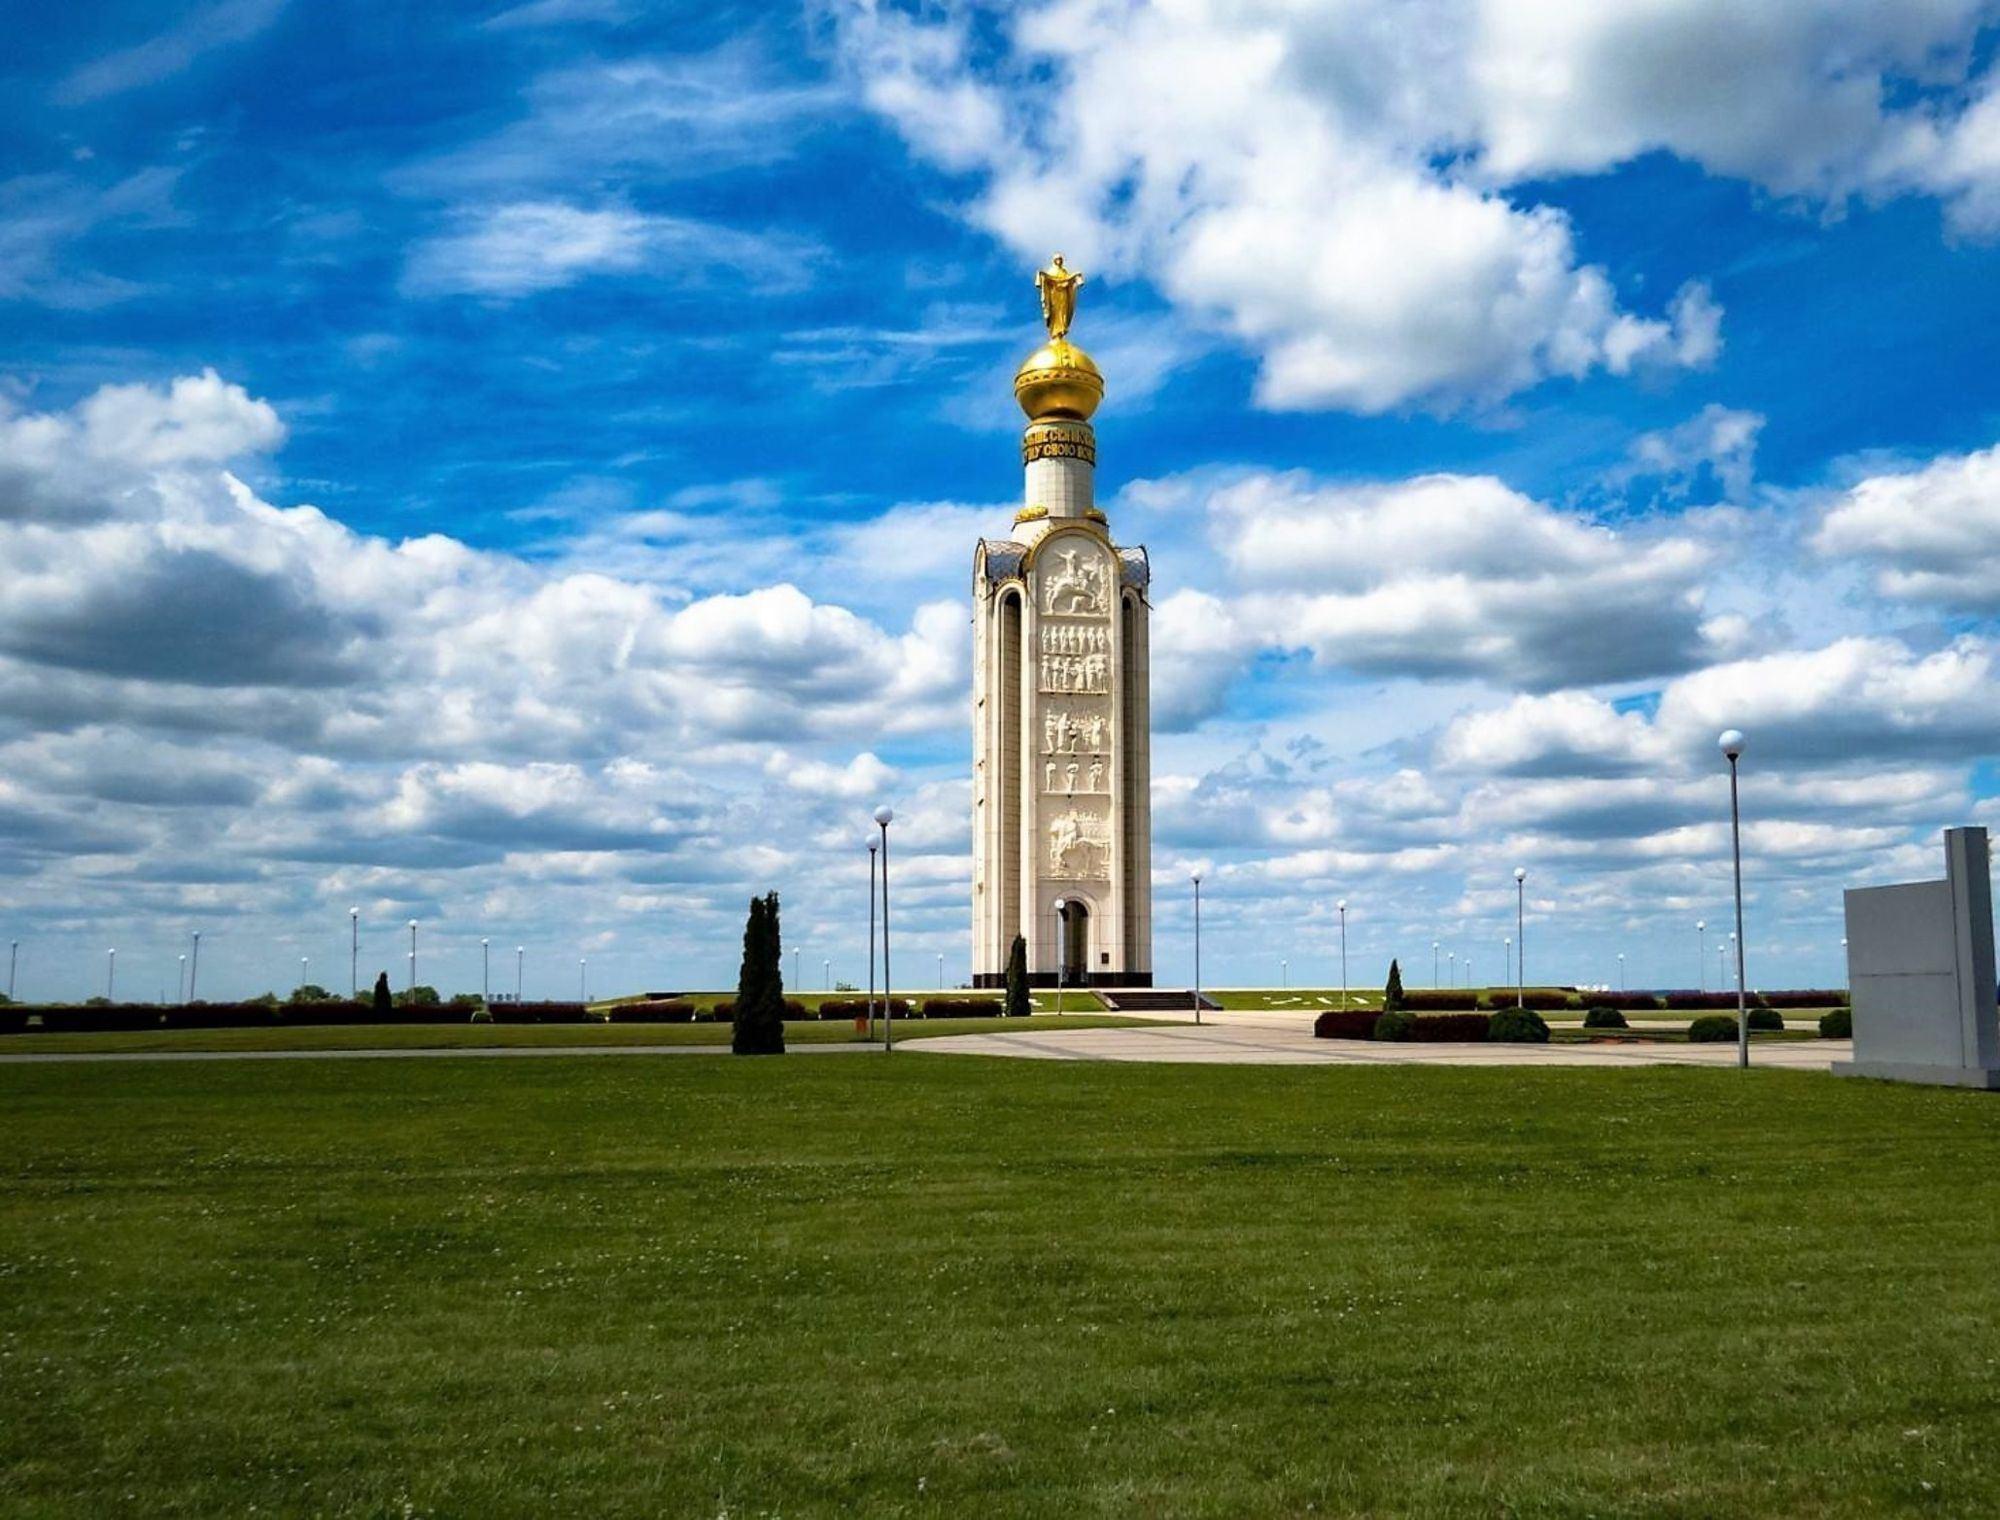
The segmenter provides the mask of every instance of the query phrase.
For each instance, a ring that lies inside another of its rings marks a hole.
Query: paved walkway
[[[1203,1023],[1152,1027],[981,1034],[912,1042],[903,1049],[924,1053],[992,1055],[1036,1059],[1235,1064],[1406,1064],[1492,1066],[1734,1066],[1738,1052],[1734,1043],[1709,1045],[1619,1043],[1528,1045],[1481,1043],[1420,1044],[1318,1039],[1312,1035],[1310,1020],[1294,1014],[1206,1014]],[[1835,1061],[1851,1060],[1851,1040],[1819,1040],[1752,1045],[1753,1066],[1826,1072]]]

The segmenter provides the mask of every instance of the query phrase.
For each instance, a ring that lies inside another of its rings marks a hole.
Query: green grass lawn
[[[915,1059],[53,1065],[0,1068],[8,1144],[0,1170],[0,1510],[11,1515],[1479,1515],[1989,1515],[2000,1509],[2000,1106],[1987,1096],[1772,1072],[1181,1067]]]
[[[24,1033],[0,1038],[0,1054],[396,1049],[465,1049],[495,1047],[564,1047],[662,1045],[727,1046],[732,1038],[729,1024],[656,1024],[634,1023],[547,1025],[466,1024],[275,1026],[258,1029],[173,1029],[54,1034]],[[1012,1018],[909,1019],[894,1022],[893,1042],[975,1033],[1149,1025],[1164,1021],[1134,1016],[1068,1014]],[[786,1041],[804,1044],[853,1043],[858,1039],[852,1020],[786,1022]]]

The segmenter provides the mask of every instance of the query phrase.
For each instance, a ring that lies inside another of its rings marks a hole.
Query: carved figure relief
[[[1060,567],[1047,577],[1044,586],[1044,611],[1052,615],[1107,616],[1109,609],[1105,570],[1094,555],[1075,549],[1065,549],[1058,552]]]
[[[1045,693],[1107,694],[1108,689],[1109,656],[1101,654],[1078,656],[1044,654],[1041,658],[1040,675],[1040,690]]]
[[[1107,878],[1110,842],[1108,821],[1101,817],[1071,809],[1053,819],[1049,827],[1048,872],[1053,877],[1064,879],[1102,879]]]
[[[1108,627],[1070,624],[1045,625],[1041,630],[1041,648],[1044,653],[1072,655],[1109,653],[1110,634]]]
[[[1103,714],[1073,712],[1059,707],[1052,707],[1044,713],[1044,754],[1055,755],[1102,752],[1109,727]]]

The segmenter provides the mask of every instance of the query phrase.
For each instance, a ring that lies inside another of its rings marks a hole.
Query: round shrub
[[[1490,1041],[1517,1043],[1547,1043],[1550,1037],[1548,1024],[1533,1008],[1515,1008],[1498,1009],[1489,1020],[1486,1037]]]
[[[1851,1007],[1837,1007],[1823,1014],[1818,1021],[1819,1036],[1826,1038],[1843,1039],[1853,1037]]]
[[[1738,1039],[1737,1019],[1732,1015],[1708,1014],[1692,1020],[1686,1034],[1691,1043],[1715,1043],[1732,1042]]]
[[[1408,1041],[1415,1039],[1416,1027],[1416,1017],[1412,1014],[1399,1009],[1381,1015],[1374,1023],[1373,1039],[1387,1041]]]
[[[1586,1013],[1583,1020],[1584,1027],[1590,1029],[1622,1029],[1629,1028],[1629,1022],[1621,1011],[1613,1007],[1600,1005],[1591,1007]]]
[[[1748,1027],[1754,1032],[1783,1032],[1785,1025],[1782,1014],[1773,1009],[1765,1007],[1752,1007],[1747,1010]]]

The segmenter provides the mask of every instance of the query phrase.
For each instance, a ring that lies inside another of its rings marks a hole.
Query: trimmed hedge
[[[1517,1043],[1547,1043],[1550,1037],[1549,1026],[1535,1010],[1515,1007],[1501,1009],[1492,1014],[1486,1036],[1489,1041]]]
[[[1429,1043],[1482,1041],[1488,1038],[1493,1015],[1477,1012],[1423,1015],[1414,1019],[1410,1039]]]
[[[195,1029],[269,1028],[286,1021],[285,1016],[289,1011],[326,1005],[320,1004],[295,1004],[274,1009],[263,1003],[243,1004],[204,1004],[178,1005],[162,1009],[162,1025],[168,1028]]]
[[[1687,1038],[1694,1043],[1712,1043],[1735,1042],[1738,1037],[1737,1021],[1733,1015],[1707,1014],[1693,1020],[1688,1027]]]
[[[1834,1007],[1819,1018],[1819,1035],[1824,1038],[1844,1039],[1853,1037],[1851,1006]]]
[[[24,1008],[23,1013],[39,1015],[42,1031],[68,1033],[142,1030],[160,1028],[164,1009],[158,1004],[111,1004],[95,1006],[73,1005],[31,1006]],[[258,1004],[259,1011],[268,1020],[270,1010]]]
[[[735,1014],[735,1001],[731,999],[717,1003],[708,1015],[697,1014],[694,1022],[732,1022]],[[803,1021],[815,1017],[796,999],[783,999],[782,1004],[782,1018],[787,1021]]]
[[[1755,1000],[1764,1006],[1781,1009],[1824,1008],[1845,1006],[1850,1002],[1847,989],[1802,989],[1773,991],[1758,994]]]
[[[1618,1008],[1602,1003],[1598,1003],[1587,1010],[1583,1019],[1583,1026],[1587,1029],[1629,1029],[1629,1022]]]
[[[1348,1039],[1374,1039],[1377,1023],[1384,1015],[1375,1010],[1361,1009],[1328,1009],[1318,1014],[1314,1024],[1314,1035],[1319,1038]]]
[[[820,1000],[818,1017],[823,1020],[852,1019],[866,1018],[869,1014],[870,1004],[866,997],[831,997]],[[889,1012],[896,1018],[909,1018],[915,1016],[910,1003],[906,998],[897,997],[889,1000]],[[885,1001],[879,996],[874,999],[874,1016],[881,1017]]]
[[[1659,998],[1650,993],[1612,992],[1605,991],[1587,994],[1592,1006],[1620,1011],[1657,1011],[1661,1005]]]
[[[1670,1010],[1736,1009],[1737,1001],[1735,992],[1693,992],[1684,990],[1666,993],[1663,998],[1664,1006]],[[1755,1004],[1759,999],[1753,995],[1746,1000]]]
[[[493,1022],[503,1024],[581,1024],[595,1021],[597,1016],[590,1012],[588,1005],[580,1002],[497,1002],[490,1005]]]
[[[1373,1038],[1382,1041],[1398,1042],[1413,1040],[1417,1016],[1401,1009],[1384,1012],[1374,1023]]]
[[[1004,1002],[998,998],[958,996],[936,996],[924,999],[923,1010],[927,1018],[943,1018],[1003,1017],[1005,1008]]]
[[[1568,992],[1558,989],[1543,989],[1527,988],[1518,1005],[1529,1010],[1555,1011],[1570,1009],[1571,997]],[[1492,999],[1495,1009],[1517,1007],[1517,997],[1503,989],[1494,993]]]
[[[606,1011],[605,1020],[611,1023],[692,1023],[696,1014],[693,1003],[683,999],[648,999],[643,1001],[612,1006]]]
[[[1418,989],[1404,991],[1401,1007],[1411,1012],[1454,1011],[1474,1010],[1479,1006],[1477,992],[1472,989]]]

